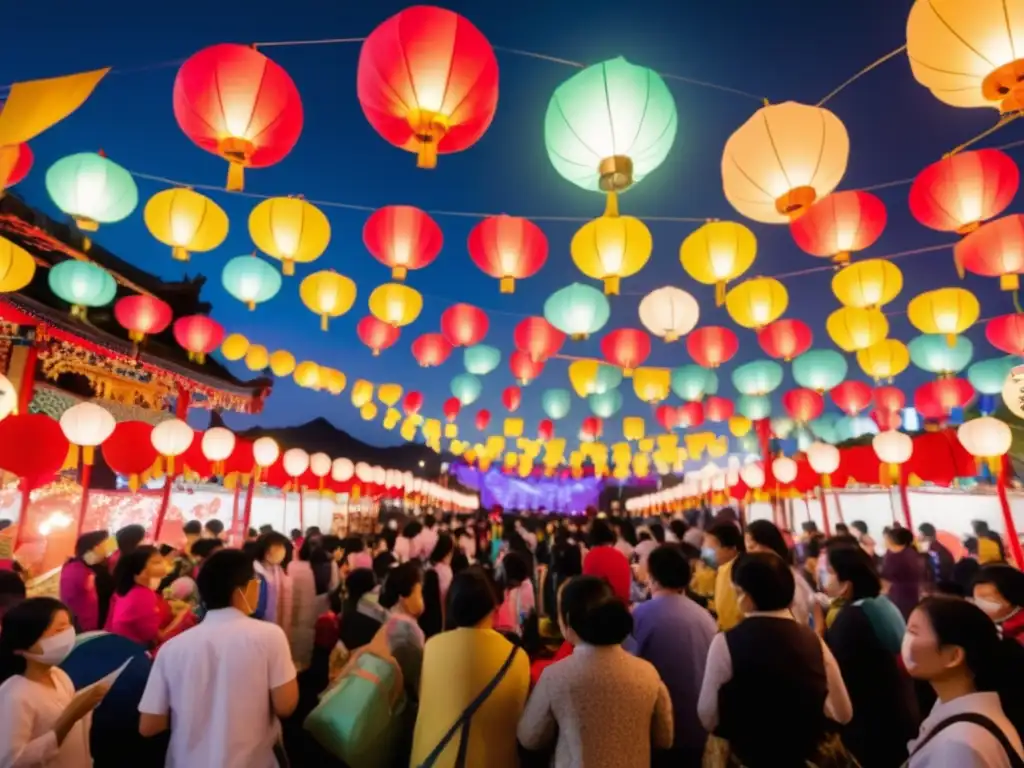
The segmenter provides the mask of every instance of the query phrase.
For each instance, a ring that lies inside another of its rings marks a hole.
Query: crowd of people
[[[275,766],[454,768],[633,768],[693,766],[1003,768],[1024,765],[1024,574],[1007,563],[1000,538],[981,523],[959,562],[940,541],[933,526],[886,529],[881,549],[858,521],[825,537],[810,523],[797,535],[762,519],[744,524],[731,508],[643,519],[505,513],[496,509],[468,516],[384,514],[375,534],[340,537],[311,528],[286,535],[267,527],[230,546],[220,521],[187,522],[182,542],[149,544],[142,526],[83,533],[61,573],[59,597],[27,597],[19,573],[0,570],[0,768],[168,765],[178,768],[271,768]],[[101,675],[76,688],[66,667],[105,631],[138,651],[145,668],[128,710],[100,719],[122,678]]]

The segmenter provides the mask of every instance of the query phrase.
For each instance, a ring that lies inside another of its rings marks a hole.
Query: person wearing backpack
[[[933,597],[922,601],[910,616],[901,649],[903,663],[912,677],[929,682],[939,699],[922,724],[917,738],[909,743],[909,768],[1019,768],[1024,766],[1024,752],[1018,730],[1024,711],[1024,650],[1014,640],[1001,638],[992,620],[977,606],[957,598]]]

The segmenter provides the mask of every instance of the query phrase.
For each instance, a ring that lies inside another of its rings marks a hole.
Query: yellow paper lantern
[[[300,387],[312,389],[319,389],[321,385],[320,374],[320,368],[315,362],[305,361],[298,364],[293,373],[294,380]]]
[[[653,451],[655,446],[654,438],[646,437],[639,440],[637,446],[639,452],[649,453]]]
[[[738,222],[707,222],[685,238],[680,247],[680,260],[685,271],[694,279],[704,284],[716,286],[716,304],[721,305],[725,299],[727,282],[740,276],[750,268],[756,256],[757,244],[754,232]]]
[[[634,371],[633,380],[634,391],[641,400],[648,403],[656,403],[665,400],[669,395],[671,383],[671,373],[668,369],[646,368],[639,368]]]
[[[504,436],[492,435],[487,438],[485,445],[487,454],[494,459],[499,456],[505,451],[506,441]]]
[[[911,324],[923,333],[946,335],[949,346],[955,345],[955,336],[965,331],[978,319],[980,312],[980,305],[977,299],[970,291],[960,288],[943,288],[921,293],[910,301],[907,312]]]
[[[523,434],[524,426],[523,418],[505,418],[503,428],[503,433],[506,438],[515,438],[519,437]]]
[[[574,361],[568,366],[568,375],[574,390],[579,397],[585,397],[595,393],[599,367],[599,363],[594,360],[587,359]]]
[[[889,323],[881,310],[874,308],[843,307],[829,314],[826,323],[826,329],[835,344],[844,351],[853,352],[866,349],[885,339],[889,329]]]
[[[274,375],[280,377],[291,375],[296,367],[296,359],[290,352],[283,350],[278,350],[271,354],[269,360],[269,367]]]
[[[578,269],[587,276],[604,282],[604,293],[610,295],[619,295],[621,278],[636,274],[647,262],[652,252],[653,244],[651,233],[643,222],[634,217],[619,215],[616,195],[612,194],[607,197],[606,208],[602,216],[586,223],[576,233],[571,242],[571,256]]]
[[[211,199],[190,189],[177,188],[162,191],[151,197],[144,207],[144,221],[151,234],[159,241],[172,248],[172,258],[181,261],[188,261],[190,252],[206,252],[217,248],[226,238],[229,228],[228,218],[225,212]]]
[[[728,421],[729,432],[736,437],[742,437],[749,433],[752,427],[752,422],[744,416],[732,416]]]
[[[221,352],[225,359],[232,362],[240,360],[245,356],[248,350],[250,343],[244,335],[235,333],[226,337],[222,343],[221,348]]]
[[[339,395],[344,389],[347,383],[347,379],[344,373],[333,368],[321,367],[320,372],[321,385],[332,395]]]
[[[854,263],[836,272],[832,280],[832,291],[844,306],[864,308],[878,308],[888,303],[898,296],[903,286],[903,278],[900,269],[890,261],[882,259],[871,259]]]
[[[360,408],[367,403],[373,400],[374,386],[371,382],[361,379],[354,382],[351,392],[351,402],[355,407]],[[436,435],[440,437],[440,429]]]
[[[0,236],[0,293],[19,291],[30,283],[35,273],[36,266],[33,257],[24,249],[7,239]]]
[[[645,477],[649,474],[650,468],[650,461],[648,456],[644,454],[638,454],[633,457],[632,467],[633,473],[636,477],[641,478]]]
[[[377,390],[377,396],[380,401],[387,406],[394,407],[402,397],[403,389],[401,385],[390,383],[380,384]]]
[[[245,355],[245,364],[250,371],[261,371],[268,367],[269,361],[269,356],[267,348],[261,345],[254,344],[250,345]]]
[[[788,294],[783,284],[774,278],[766,277],[758,277],[744,281],[728,292],[725,303],[729,316],[740,326],[753,329],[760,329],[777,319],[784,313],[788,305]]]
[[[645,430],[645,423],[643,418],[639,417],[624,417],[622,423],[623,436],[628,440],[636,441],[644,438]]]
[[[885,339],[867,348],[857,351],[857,361],[864,372],[876,381],[891,379],[906,369],[910,363],[910,356],[908,348],[903,342],[892,339]]]
[[[313,205],[303,199],[294,197],[275,197],[263,201],[252,210],[249,217],[249,230],[252,240],[261,251],[282,262],[282,273],[287,276],[295,274],[294,263],[309,263],[320,257],[326,249],[330,241],[331,229],[329,221],[325,214]]]
[[[361,418],[366,421],[371,421],[376,418],[378,411],[377,405],[371,401],[362,405],[359,410]]]
[[[415,439],[418,426],[418,424],[407,418],[402,422],[400,430],[400,436],[407,442],[411,442]]]
[[[329,318],[341,316],[350,310],[355,301],[357,293],[356,284],[351,279],[332,270],[324,270],[312,274],[303,279],[300,285],[300,298],[305,306],[320,317],[322,331],[328,331]]]
[[[444,437],[448,439],[453,439],[458,437],[458,425],[453,423],[449,423],[444,425]]]
[[[387,283],[375,288],[369,298],[369,310],[378,319],[395,327],[405,326],[413,322],[419,315],[422,309],[423,301],[421,294],[407,285],[400,283]]]
[[[845,174],[849,153],[849,138],[843,123],[828,109],[792,102],[764,106],[752,115],[726,142],[721,163],[724,194],[731,205],[743,216],[763,223],[786,223],[798,216],[815,201],[824,197],[836,188]]]

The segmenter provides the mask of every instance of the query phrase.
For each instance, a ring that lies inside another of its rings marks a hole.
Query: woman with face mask
[[[78,538],[75,548],[75,556],[67,561],[61,570],[59,592],[61,601],[71,610],[74,625],[79,632],[87,632],[99,629],[102,625],[99,620],[100,600],[95,566],[99,565],[106,570],[102,565],[107,556],[108,531],[103,530],[84,533]],[[106,592],[106,598],[109,603],[112,586]]]
[[[0,641],[0,766],[43,766],[47,768],[86,768],[93,764],[89,744],[91,713],[102,700],[108,688],[100,682],[77,693],[68,675],[57,667],[71,651],[76,641],[69,608],[53,598],[32,598],[11,609],[5,616]]]
[[[980,609],[965,600],[945,597],[932,597],[921,602],[910,616],[901,649],[903,663],[913,678],[929,682],[939,699],[921,726],[918,738],[909,743],[910,758],[907,764],[910,768],[1006,768],[1023,764],[1024,749],[1015,723],[1021,723],[1024,682],[1024,651],[1015,641],[1001,638],[990,618]]]
[[[287,571],[293,546],[286,536],[275,531],[271,531],[260,536],[256,544],[254,569],[261,582],[259,601],[254,616],[277,624],[288,634],[292,628],[292,583]]]
[[[127,554],[122,554],[115,569],[115,592],[106,629],[113,633],[121,635],[148,648],[153,648],[174,634],[187,612],[183,610],[174,616],[166,602],[156,593],[165,572],[164,560],[155,547],[144,545]]]
[[[1003,637],[1015,640],[1024,645],[1024,573],[1008,565],[994,564],[982,567],[973,581],[973,602],[980,608],[995,622]]]

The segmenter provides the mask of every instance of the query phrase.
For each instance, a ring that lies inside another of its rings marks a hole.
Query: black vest
[[[804,765],[804,761],[812,757],[826,730],[824,707],[827,694],[827,682],[820,640],[810,628],[790,619],[752,616],[724,634],[732,660],[733,676],[719,691],[719,726],[716,733],[728,740],[735,755],[748,767],[768,766],[779,768]]]

